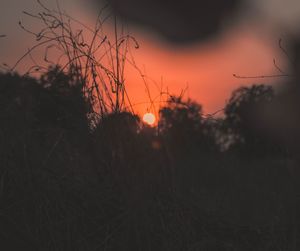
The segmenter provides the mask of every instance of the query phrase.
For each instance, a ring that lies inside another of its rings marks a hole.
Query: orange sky
[[[204,108],[204,113],[211,113],[222,108],[233,89],[241,85],[256,83],[266,83],[267,80],[239,79],[234,78],[231,74],[236,73],[242,75],[251,75],[272,74],[276,71],[273,65],[273,60],[274,56],[278,60],[279,64],[284,65],[284,59],[280,53],[277,42],[279,37],[277,34],[270,36],[257,29],[254,24],[237,25],[233,28],[224,31],[222,35],[217,39],[190,46],[182,47],[176,47],[163,42],[146,32],[130,28],[131,33],[138,41],[140,45],[140,49],[134,51],[134,58],[138,66],[149,78],[148,82],[151,90],[152,97],[158,96],[159,92],[152,80],[160,86],[162,85],[164,90],[168,89],[169,93],[174,94],[178,94],[188,86],[186,95],[202,104]],[[18,16],[11,16],[7,15],[7,18],[15,18],[14,26],[9,27],[4,25],[0,25],[2,29],[1,33],[8,33],[8,37],[1,41],[0,51],[1,61],[12,64],[21,53],[26,51],[27,48],[33,45],[32,39],[27,35],[21,32],[17,25],[17,21],[21,16],[21,12]],[[135,109],[140,115],[146,112],[150,104],[140,104],[148,101],[147,95],[145,91],[145,87],[137,71],[128,65],[126,69],[125,77],[127,89]],[[87,24],[92,24],[93,18],[90,12],[77,8],[74,4],[71,11],[67,10],[69,14],[74,16]],[[26,9],[31,9],[27,4]],[[29,23],[34,27],[35,23]]]
[[[212,113],[217,110],[221,109],[233,90],[241,85],[246,85],[256,83],[264,83],[276,80],[260,79],[238,79],[233,77],[233,73],[250,76],[253,75],[272,74],[276,72],[273,63],[273,57],[277,58],[279,64],[284,65],[284,60],[277,47],[277,41],[267,37],[263,37],[253,31],[241,28],[227,32],[218,40],[183,48],[176,47],[161,43],[151,37],[141,34],[137,34],[137,38],[141,44],[141,48],[135,52],[134,57],[136,62],[142,69],[146,69],[147,76],[148,76],[159,84],[163,83],[163,87],[168,89],[171,94],[180,94],[181,90],[188,88],[186,92],[187,96],[201,103],[204,107],[205,113]],[[128,90],[133,99],[133,103],[141,103],[146,97],[144,87],[137,74],[128,66],[127,81]],[[136,108],[142,112],[147,109],[147,105],[140,105]],[[153,96],[157,95],[158,91],[153,83],[152,88]]]

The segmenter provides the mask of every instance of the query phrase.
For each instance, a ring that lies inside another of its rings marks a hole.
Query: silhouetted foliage
[[[208,151],[215,147],[215,143],[213,139],[213,135],[211,133],[211,125],[203,118],[202,109],[201,105],[197,104],[197,103],[190,100],[183,101],[181,97],[171,97],[168,102],[168,106],[165,107],[160,110],[159,128],[160,132],[164,137],[169,138],[170,142],[173,147],[179,147],[179,151],[193,149],[201,147],[201,151]]]
[[[228,132],[226,132],[232,136],[233,145],[250,156],[256,153],[261,155],[278,153],[283,150],[278,142],[275,141],[267,132],[264,121],[263,116],[265,116],[264,111],[269,104],[274,101],[274,92],[272,86],[260,85],[254,85],[250,87],[241,87],[234,91],[225,108],[225,122]]]
[[[172,97],[160,111],[159,128],[144,125],[137,116],[127,111],[113,112],[93,121],[93,101],[88,99],[82,89],[82,84],[75,72],[63,73],[59,67],[52,67],[38,79],[6,73],[0,75],[0,208],[0,247],[4,250],[170,250],[273,250],[277,248],[291,250],[288,245],[293,239],[294,227],[292,223],[298,214],[294,212],[294,193],[287,162],[283,155],[269,155],[262,159],[247,151],[243,153],[251,155],[251,162],[226,149],[220,152],[219,136],[228,133],[238,135],[252,149],[259,146],[261,150],[267,150],[268,145],[262,145],[263,138],[248,124],[256,117],[255,112],[266,102],[270,102],[274,94],[269,87],[257,86],[241,89],[234,93],[225,111],[225,119],[204,116],[201,105],[190,100],[184,100],[180,97]],[[258,137],[256,142],[250,137]]]
[[[81,131],[81,133],[89,130],[89,125],[88,116],[92,111],[91,102],[84,95],[82,88],[82,84],[76,76],[72,73],[66,74],[58,67],[51,69],[45,74],[41,76],[40,84],[44,87],[48,95],[42,98],[42,101],[40,105],[40,116],[44,116],[45,121],[48,125],[52,123],[67,129],[76,129]]]

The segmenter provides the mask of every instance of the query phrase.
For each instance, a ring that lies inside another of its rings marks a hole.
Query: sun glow
[[[144,113],[143,120],[146,124],[147,124],[151,126],[154,125],[154,124],[156,120],[155,115],[151,113],[146,113],[145,115]]]

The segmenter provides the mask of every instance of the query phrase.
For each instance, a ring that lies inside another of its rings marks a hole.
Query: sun
[[[156,120],[155,115],[151,113],[146,113],[145,115],[144,113],[143,120],[146,124],[147,124],[151,126],[154,125],[154,124]]]

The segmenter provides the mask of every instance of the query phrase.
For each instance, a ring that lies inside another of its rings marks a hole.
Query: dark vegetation
[[[80,84],[70,75],[61,73],[57,67],[52,68],[38,79],[6,73],[0,75],[0,135],[1,139],[0,200],[0,237],[2,250],[291,250],[295,235],[295,220],[298,216],[296,209],[293,181],[290,170],[292,159],[287,149],[278,142],[273,142],[258,125],[260,117],[254,112],[275,98],[272,88],[262,85],[240,88],[234,92],[225,109],[225,117],[216,119],[204,116],[200,105],[189,100],[185,101],[180,97],[172,97],[167,105],[160,110],[160,121],[157,128],[151,128],[141,123],[138,117],[126,111],[113,112],[101,118],[96,125],[91,126],[89,116],[92,104],[83,94]]]
[[[224,116],[217,117],[204,115],[200,104],[179,96],[170,96],[159,112],[159,124],[155,127],[148,127],[132,111],[124,80],[124,63],[128,62],[135,67],[134,61],[128,61],[130,40],[138,48],[135,38],[118,34],[116,29],[114,43],[102,34],[101,21],[97,23],[90,43],[84,40],[83,31],[72,31],[70,18],[60,11],[51,11],[41,4],[43,11],[37,15],[26,14],[41,21],[45,26],[41,32],[33,33],[20,23],[21,28],[34,35],[39,45],[46,45],[45,61],[51,68],[34,63],[27,73],[40,72],[36,79],[29,74],[22,75],[11,72],[0,73],[0,250],[73,250],[161,250],[254,251],[281,250],[296,251],[298,246],[300,217],[299,208],[299,189],[297,172],[295,144],[288,144],[271,132],[265,121],[269,107],[278,103],[278,97],[270,86],[258,85],[240,88],[233,93],[224,110]],[[60,66],[54,66],[47,53],[53,47],[58,48],[64,57]],[[95,53],[103,48],[105,52],[99,57]],[[30,50],[23,56],[29,56],[35,62]],[[154,102],[149,93],[149,103]]]

